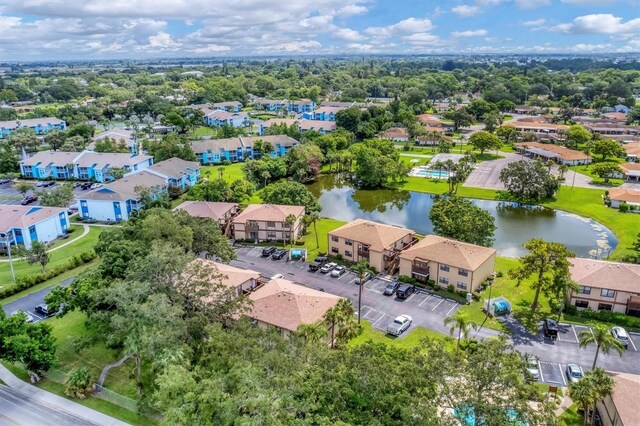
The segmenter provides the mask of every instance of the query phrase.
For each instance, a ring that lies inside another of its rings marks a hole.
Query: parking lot
[[[558,341],[579,344],[579,337],[580,333],[585,332],[591,332],[591,330],[588,326],[575,324],[566,324],[560,323],[559,326]],[[630,339],[630,343],[627,349],[628,350],[637,352],[640,345],[640,335],[633,333],[629,334]]]
[[[23,196],[17,189],[17,188],[10,183],[0,185],[0,204],[5,205],[17,205],[21,203]],[[47,188],[35,188],[36,181],[26,181],[30,184],[34,186],[34,189],[38,189],[47,190],[56,188],[60,182],[56,182],[54,185]],[[84,193],[88,192],[88,190],[83,190],[79,188],[74,188],[74,193],[76,197]],[[30,205],[36,206],[38,205],[38,201],[37,201]],[[32,193],[32,191],[28,191],[27,195]]]

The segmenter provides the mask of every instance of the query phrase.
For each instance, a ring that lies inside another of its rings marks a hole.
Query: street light
[[[493,283],[497,275],[495,271],[494,271],[491,276],[491,280],[489,284],[489,297],[487,305],[486,313],[487,317],[489,316],[491,304],[492,288]]]
[[[11,254],[11,245],[12,233],[11,231],[8,233],[0,232],[0,240],[6,245],[8,253],[10,268],[14,283],[16,282],[16,280]]]

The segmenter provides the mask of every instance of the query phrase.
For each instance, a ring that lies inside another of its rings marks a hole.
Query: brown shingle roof
[[[545,144],[537,142],[524,142],[515,144],[518,147],[528,148],[532,148],[538,150],[546,151],[549,157],[559,157],[565,160],[571,161],[572,160],[587,160],[591,157],[580,151],[572,150],[565,147],[560,146],[551,144]]]
[[[223,219],[226,213],[239,206],[235,203],[219,202],[193,201],[185,201],[173,209],[174,211],[181,210],[187,212],[190,216],[208,218],[218,221]]]
[[[442,237],[434,235],[428,235],[413,246],[401,252],[400,258],[412,261],[417,258],[428,260],[473,271],[477,269],[496,253],[496,249],[476,245]]]
[[[590,287],[603,288],[640,294],[640,265],[636,264],[621,263],[579,258],[569,258],[571,264],[570,269],[571,278],[578,284]]]
[[[611,397],[614,403],[623,425],[636,425],[640,419],[640,405],[638,402],[638,392],[640,389],[640,375],[626,373],[608,372],[614,378],[614,391]]]
[[[609,190],[609,198],[613,200],[625,201],[627,202],[640,203],[640,191],[638,190],[623,188],[613,188]]]
[[[640,142],[637,142],[633,143],[625,144],[623,147],[628,155],[633,155],[640,156]]]
[[[337,304],[341,297],[311,289],[284,279],[274,279],[248,296],[254,304],[249,315],[256,320],[276,326],[286,330],[295,331],[302,324],[313,324],[322,320],[325,313]]]
[[[246,223],[247,220],[264,221],[284,222],[286,218],[290,213],[297,217],[304,215],[305,210],[304,206],[275,205],[271,204],[250,204],[238,215],[234,218],[233,223],[238,223],[239,224]]]
[[[369,246],[370,250],[374,250],[380,252],[390,247],[397,241],[402,239],[408,235],[413,235],[415,232],[409,229],[397,226],[383,224],[362,219],[355,219],[355,220],[329,232],[329,235],[334,235],[343,238],[349,239]]]
[[[26,228],[50,217],[65,211],[65,208],[51,207],[40,207],[16,205],[0,205],[0,230],[7,231],[12,228]]]
[[[260,277],[260,273],[252,270],[239,268],[222,263],[200,258],[196,258],[191,263],[201,264],[205,268],[212,266],[217,273],[211,278],[216,280],[220,279],[221,283],[230,288],[236,288],[242,284],[253,279],[256,280]]]
[[[409,134],[407,130],[403,128],[399,128],[395,127],[397,128],[390,128],[386,130],[382,133],[382,136],[386,138],[397,138],[399,137],[404,138],[409,137]]]

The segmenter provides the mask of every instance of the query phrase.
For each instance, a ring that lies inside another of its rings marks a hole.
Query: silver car
[[[615,339],[623,345],[624,345],[625,349],[628,348],[630,340],[629,336],[625,329],[621,327],[617,326],[616,326],[612,328],[611,328],[610,332]]]
[[[538,380],[540,377],[540,373],[539,369],[538,358],[534,355],[528,354],[524,356],[527,374],[535,380]]]
[[[412,318],[407,315],[401,315],[396,317],[392,323],[388,325],[387,329],[387,333],[394,336],[399,336],[412,325]]]
[[[568,364],[566,368],[566,375],[570,383],[571,382],[577,382],[583,378],[584,374],[582,369],[579,365],[575,364]]]

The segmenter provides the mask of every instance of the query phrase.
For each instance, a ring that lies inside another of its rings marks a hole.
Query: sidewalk
[[[36,387],[19,379],[5,367],[0,364],[0,378],[6,385],[15,390],[38,400],[41,404],[50,406],[53,409],[70,414],[83,419],[92,424],[104,426],[127,426],[128,424],[94,410],[72,401]]]

